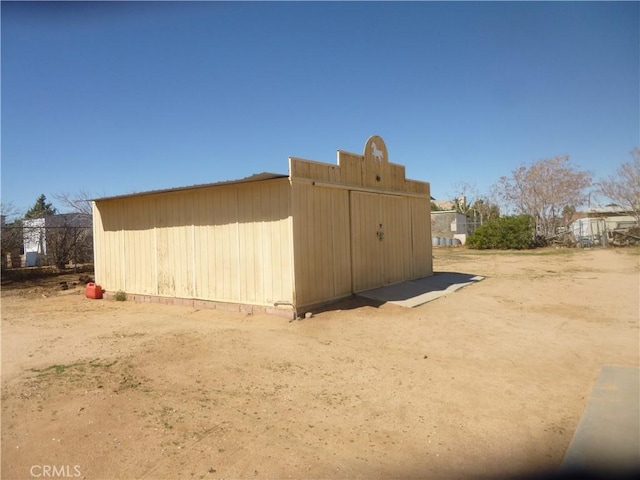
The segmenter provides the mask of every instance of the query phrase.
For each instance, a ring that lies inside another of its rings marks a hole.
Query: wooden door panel
[[[396,196],[380,195],[380,202],[383,221],[383,229],[384,235],[382,243],[383,254],[383,284],[390,284],[400,282],[407,278],[407,269],[410,268],[411,246],[407,240],[410,240],[410,227],[406,202],[404,198]]]
[[[378,195],[351,191],[350,196],[352,271],[353,292],[359,292],[378,287],[383,284],[383,269],[382,244],[377,235],[379,224],[383,223],[380,213],[380,201]]]

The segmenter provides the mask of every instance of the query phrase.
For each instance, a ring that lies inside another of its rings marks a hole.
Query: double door
[[[353,292],[359,292],[407,280],[412,276],[412,250],[411,213],[409,203],[405,197],[390,195],[350,191],[350,206],[352,273]]]

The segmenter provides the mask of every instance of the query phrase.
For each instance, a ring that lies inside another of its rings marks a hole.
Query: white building
[[[24,266],[29,267],[38,266],[42,264],[42,257],[47,255],[47,232],[53,229],[69,227],[92,229],[92,219],[90,215],[75,213],[67,213],[48,216],[43,218],[27,219],[23,219]]]
[[[36,218],[34,219],[25,219],[23,222],[23,238],[25,261],[25,266],[29,267],[38,266],[43,255],[46,255],[46,218]]]
[[[623,209],[617,206],[607,206],[590,210],[586,217],[578,219],[573,222],[569,225],[569,229],[574,237],[575,241],[585,246],[596,245],[606,246],[612,238],[614,232],[619,231],[624,231],[638,225],[636,218]]]

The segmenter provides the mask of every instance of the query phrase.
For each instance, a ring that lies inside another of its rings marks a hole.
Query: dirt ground
[[[434,270],[484,275],[487,279],[412,310],[392,305],[370,306],[351,299],[306,319],[290,322],[279,317],[238,314],[207,309],[86,299],[83,284],[60,292],[57,279],[7,284],[2,288],[2,479],[54,478],[123,479],[394,478],[459,479],[509,477],[526,473],[551,471],[559,467],[603,364],[639,366],[640,249],[545,250],[533,252],[477,252],[459,248],[434,250]]]

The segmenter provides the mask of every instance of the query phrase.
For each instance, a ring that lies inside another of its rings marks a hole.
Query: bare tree
[[[455,194],[451,196],[454,208],[457,212],[466,215],[470,214],[472,206],[480,197],[476,185],[460,181],[453,184],[453,187]]]
[[[64,206],[66,210],[87,215],[92,215],[92,200],[95,196],[83,190],[81,190],[73,194],[65,192],[54,195],[54,197],[60,204]]]
[[[473,204],[471,207],[471,210],[476,217],[480,217],[480,222],[482,225],[483,221],[496,219],[500,217],[500,210],[497,204],[495,203],[487,197],[479,197]]]
[[[597,184],[599,192],[619,206],[629,211],[635,217],[637,222],[640,222],[640,147],[636,147],[630,152],[632,156],[632,160],[621,165],[616,171],[616,175],[612,175]]]
[[[2,257],[2,266],[4,268],[8,253],[12,255],[12,260],[19,257],[23,243],[23,230],[20,218],[22,214],[12,203],[4,203],[0,205],[0,212],[2,216],[1,235],[1,244],[0,253]]]
[[[23,216],[23,214],[13,203],[9,202],[10,203],[0,203],[0,214],[2,215],[3,221],[7,222],[8,221],[12,221]]]
[[[563,209],[568,205],[576,207],[585,204],[589,195],[585,192],[591,185],[591,174],[585,171],[581,171],[570,165],[568,156],[558,156],[553,158],[540,160],[528,166],[523,165],[513,171],[510,177],[501,177],[496,187],[496,191],[505,204],[513,208],[517,214],[528,214],[536,221],[536,233],[547,239],[555,235],[557,227],[561,225]]]
[[[466,182],[456,182],[453,186],[456,192],[452,202],[456,211],[463,214],[467,217],[467,222],[469,233],[488,220],[499,217],[500,210],[496,202],[487,195],[480,194],[476,186]]]
[[[73,262],[74,264],[91,262],[92,253],[92,229],[85,214],[75,213],[70,214],[64,214],[51,217],[46,229],[46,239],[47,263],[52,264],[62,270],[67,264]]]
[[[72,213],[60,217],[57,226],[50,229],[47,240],[52,248],[49,260],[60,268],[71,261],[76,264],[81,263],[91,262],[93,253],[93,237],[91,225],[92,213],[92,199],[97,196],[83,189],[74,193],[62,192],[53,196],[64,210]]]
[[[566,205],[563,209],[561,213],[563,221],[564,221],[564,227],[567,228],[572,221],[573,218],[577,211],[574,205]]]

